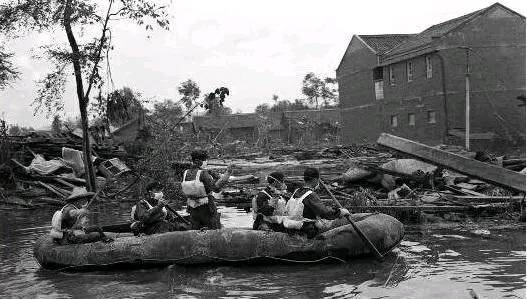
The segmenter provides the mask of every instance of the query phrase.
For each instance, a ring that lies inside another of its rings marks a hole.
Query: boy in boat
[[[162,185],[157,182],[153,181],[147,184],[145,189],[146,189],[147,194],[146,198],[140,200],[132,207],[131,218],[133,222],[131,226],[133,232],[137,235],[143,233],[147,235],[163,233],[173,231],[179,231],[188,229],[184,225],[178,222],[176,218],[169,214],[166,207],[167,203],[164,198],[162,190]]]
[[[253,225],[253,229],[258,230],[267,230],[282,231],[283,227],[280,225],[281,221],[280,217],[285,215],[285,211],[286,201],[284,197],[286,186],[284,182],[286,178],[282,172],[273,172],[267,176],[268,186],[262,190],[254,197],[252,202],[253,216],[254,221]]]
[[[229,165],[226,172],[220,176],[206,170],[208,155],[204,150],[196,150],[191,153],[192,167],[184,171],[181,185],[183,193],[187,196],[187,209],[190,215],[191,229],[221,229],[220,216],[217,209],[212,192],[220,192],[223,187],[227,184],[232,173],[234,165]]]
[[[100,227],[96,226],[88,226],[87,207],[87,201],[79,209],[76,205],[86,200],[86,197],[73,195],[66,199],[67,203],[62,209],[55,212],[52,219],[52,227],[50,233],[50,235],[56,243],[63,245],[70,244],[77,244],[97,242],[97,241],[110,242],[114,240],[105,235]]]
[[[327,230],[332,226],[331,222],[326,220],[333,220],[350,214],[347,209],[336,209],[329,207],[322,203],[316,191],[320,183],[319,179],[320,177],[319,171],[315,168],[307,168],[304,172],[304,186],[295,191],[287,203],[286,208],[287,217],[283,219],[283,226],[288,229],[298,230],[303,233],[307,234],[308,238],[312,238],[319,233]]]

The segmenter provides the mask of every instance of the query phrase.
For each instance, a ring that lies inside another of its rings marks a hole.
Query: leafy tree
[[[55,115],[51,124],[51,129],[52,133],[59,135],[62,131],[62,121],[59,115]]]
[[[219,115],[224,114],[232,114],[232,109],[228,107],[224,107],[223,102],[225,101],[225,97],[229,95],[229,89],[225,87],[219,87],[215,91],[208,94],[205,97],[204,103],[201,104],[202,107],[206,109],[207,113]]]
[[[124,87],[110,93],[107,100],[102,99],[102,104],[106,103],[105,114],[110,124],[118,127],[139,116],[144,110],[141,99],[141,94],[132,90],[130,87]]]
[[[323,101],[324,107],[328,108],[335,104],[337,104],[338,97],[337,82],[336,78],[332,78],[326,77],[324,80],[324,84],[321,91],[321,97]]]
[[[279,96],[275,94],[273,94],[272,97],[272,101],[275,103],[277,103],[279,99]]]
[[[263,114],[268,113],[271,109],[270,105],[266,103],[262,103],[264,104],[259,104],[255,109],[255,113],[259,114]]]
[[[143,26],[148,30],[152,30],[154,25],[167,29],[169,25],[168,18],[163,6],[154,1],[144,0],[108,0],[104,1],[88,0],[81,1],[75,0],[11,0],[0,6],[0,32],[17,36],[22,32],[46,31],[51,32],[57,29],[64,32],[68,41],[68,47],[63,46],[59,39],[54,40],[55,44],[43,48],[47,60],[53,63],[54,69],[41,80],[37,96],[34,102],[38,109],[44,108],[58,110],[62,107],[62,99],[68,77],[73,69],[82,124],[84,161],[87,178],[88,191],[95,190],[95,175],[90,157],[90,142],[88,136],[88,116],[87,109],[92,89],[101,88],[104,82],[101,72],[101,63],[113,48],[112,41],[112,25],[118,20],[129,20]],[[89,35],[97,31],[98,35]]]
[[[11,125],[8,130],[8,135],[13,136],[18,136],[22,135],[22,133],[21,128],[17,125]]]
[[[19,77],[19,73],[10,60],[12,59],[13,53],[10,53],[4,52],[2,48],[0,48],[0,90],[5,88],[11,81],[13,81]]]
[[[182,117],[183,113],[182,107],[170,99],[167,99],[160,103],[158,102],[154,104],[153,110],[151,115],[153,119],[157,121],[157,122],[161,121],[168,124],[175,124]]]
[[[330,107],[330,102],[335,101],[337,97],[336,92],[336,79],[332,78],[326,78],[323,80],[317,77],[314,73],[310,72],[304,78],[302,84],[302,93],[307,97],[307,101],[311,104],[315,104],[315,109],[319,109],[319,100],[323,100],[324,107]]]
[[[178,92],[183,96],[181,99],[187,109],[188,110],[195,105],[197,98],[199,98],[201,92],[198,85],[195,81],[189,79],[186,81],[182,82],[178,88]]]

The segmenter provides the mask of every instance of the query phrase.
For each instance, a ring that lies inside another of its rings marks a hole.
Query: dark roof
[[[362,41],[364,41],[369,47],[373,49],[376,54],[382,54],[396,47],[407,40],[416,34],[384,34],[382,35],[358,35]]]
[[[286,111],[284,112],[284,116],[287,122],[293,121],[296,122],[304,122],[308,120],[318,124],[323,124],[325,123],[333,125],[338,125],[341,123],[340,118],[340,111],[337,109],[323,109],[321,110],[308,110]]]
[[[499,3],[495,3],[495,4],[480,10],[475,11],[471,13],[434,25],[430,27],[418,34],[411,36],[408,40],[385,53],[384,59],[388,59],[394,56],[401,55],[413,50],[424,48],[432,43],[433,38],[438,38],[443,36],[458,28],[477,17],[490,10],[496,7],[500,7],[518,15],[522,17],[523,16],[504,6]]]
[[[223,128],[227,129],[234,128],[251,128],[257,126],[257,118],[256,114],[252,113],[246,113],[242,114],[238,114],[218,115],[210,116],[212,115],[194,116],[193,118],[193,122],[196,129],[219,129]]]

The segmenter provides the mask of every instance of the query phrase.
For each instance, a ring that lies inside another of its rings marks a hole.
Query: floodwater
[[[257,266],[214,266],[186,267],[174,266],[144,270],[107,271],[76,273],[67,273],[41,269],[32,255],[32,244],[39,235],[47,232],[48,228],[37,228],[49,225],[53,210],[32,211],[0,211],[0,298],[26,297],[65,298],[71,297],[126,298],[162,297],[177,298],[324,298],[470,298],[475,294],[481,298],[525,298],[525,230],[477,231],[429,230],[419,226],[408,227],[405,239],[398,248],[388,255],[383,263],[370,259],[353,260],[345,263],[321,264],[300,264]],[[100,206],[91,217],[99,224],[109,224],[115,220],[127,220],[129,207],[125,205]],[[221,207],[222,223],[228,227],[250,227],[252,219],[250,215],[236,208]]]

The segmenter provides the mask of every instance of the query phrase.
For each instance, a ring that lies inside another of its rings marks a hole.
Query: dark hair
[[[282,183],[284,182],[284,177],[285,177],[283,173],[281,172],[273,172],[268,175],[267,180],[268,183],[271,184],[275,181],[278,181]]]
[[[195,150],[191,152],[191,159],[194,161],[204,161],[208,159],[208,155],[206,151],[202,150]]]
[[[311,168],[306,168],[304,172],[304,181],[309,181],[315,179],[319,179],[320,175],[318,169],[310,167]]]
[[[145,189],[147,192],[152,190],[155,189],[161,189],[163,186],[157,181],[152,181],[148,182],[145,188]]]

